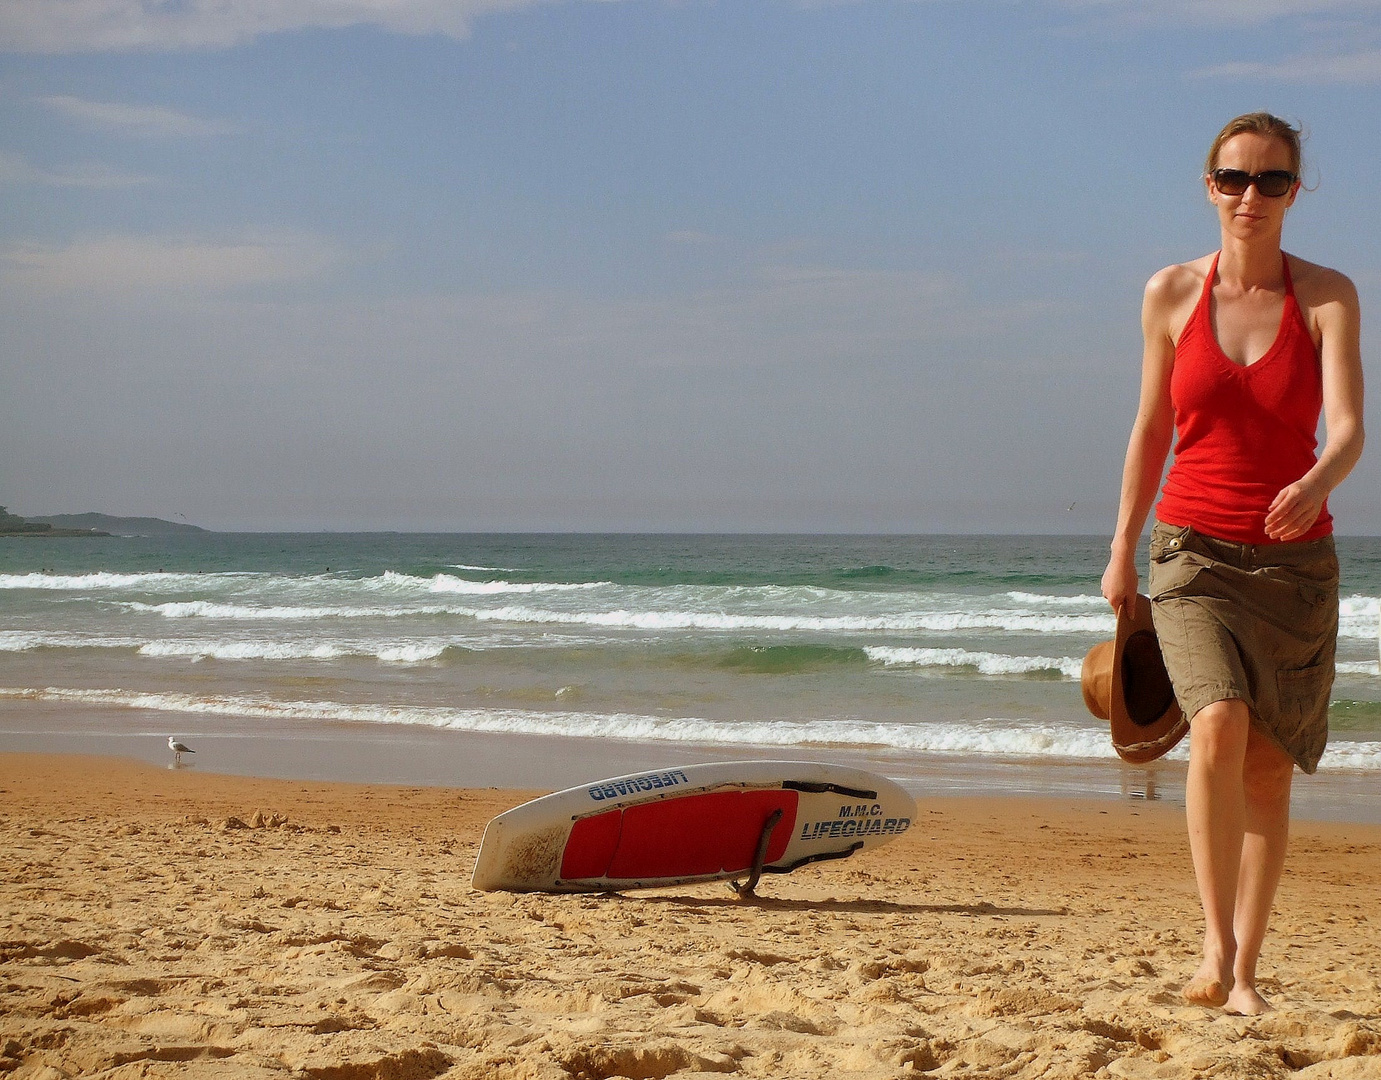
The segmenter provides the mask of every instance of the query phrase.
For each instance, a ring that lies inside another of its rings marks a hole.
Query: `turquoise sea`
[[[343,775],[403,782],[548,787],[669,760],[754,756],[848,758],[922,787],[1109,794],[1174,792],[1186,748],[1149,770],[1121,766],[1102,724],[1084,711],[1077,678],[1084,652],[1113,633],[1113,620],[1097,590],[1107,545],[1102,537],[206,534],[173,538],[0,538],[0,749],[92,750],[166,760],[169,733],[199,748],[194,767],[284,775]],[[1378,673],[1381,538],[1339,538],[1343,575],[1338,674],[1331,711],[1332,740],[1317,777],[1299,779],[1345,807],[1333,816],[1368,817],[1381,771],[1381,677]]]

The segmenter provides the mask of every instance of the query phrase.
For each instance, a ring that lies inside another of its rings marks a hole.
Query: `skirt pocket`
[[[1193,586],[1196,578],[1210,567],[1210,562],[1196,553],[1181,549],[1164,551],[1158,558],[1153,554],[1148,583],[1148,595],[1153,602],[1194,594]]]
[[[1328,700],[1334,676],[1333,663],[1326,662],[1301,668],[1279,670],[1276,675],[1278,695],[1278,720],[1277,735],[1294,756],[1297,744],[1313,742],[1312,736],[1319,727],[1326,733]]]

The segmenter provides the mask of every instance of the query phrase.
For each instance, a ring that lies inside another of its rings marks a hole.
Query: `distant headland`
[[[145,537],[198,534],[209,531],[199,527],[151,517],[123,517],[94,513],[49,515],[26,518],[9,513],[5,506],[0,506],[0,536],[48,537],[135,536]]]

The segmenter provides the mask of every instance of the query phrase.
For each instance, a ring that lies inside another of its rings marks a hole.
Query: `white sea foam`
[[[446,642],[397,643],[388,644],[352,642],[288,642],[253,640],[227,641],[169,640],[147,643],[139,648],[139,654],[152,657],[183,658],[194,660],[261,660],[276,661],[299,660],[332,660],[346,658],[376,659],[389,664],[416,664],[438,659],[450,645]]]
[[[127,637],[95,635],[53,630],[33,631],[23,630],[0,631],[0,652],[12,652],[16,653],[47,648],[81,649],[92,648],[129,649],[137,648],[145,643],[145,639],[136,639]]]
[[[1381,617],[1381,598],[1357,595],[1340,598],[1339,611],[1339,637],[1376,641],[1378,637],[1378,621]]]
[[[255,640],[154,639],[78,634],[60,631],[0,631],[0,652],[22,652],[47,648],[80,649],[132,649],[144,657],[200,660],[254,660],[265,661],[308,660],[331,660],[349,657],[372,659],[391,664],[416,664],[438,659],[451,647],[474,648],[473,643],[450,640],[374,642],[352,641],[330,642]]]
[[[0,653],[19,653],[42,649],[90,649],[135,650],[143,657],[200,660],[284,661],[365,658],[392,664],[423,663],[438,660],[451,648],[475,651],[497,649],[530,648],[539,643],[529,637],[496,630],[399,641],[391,638],[372,639],[310,640],[287,638],[172,638],[90,634],[58,630],[0,630]],[[1079,678],[1083,659],[1066,656],[1018,655],[954,648],[934,648],[872,645],[862,648],[869,659],[888,668],[972,670],[986,676],[1022,675],[1054,673],[1071,680]],[[1337,675],[1379,676],[1378,661],[1343,661],[1336,662]],[[581,635],[563,643],[589,648],[620,647],[627,639]],[[543,637],[539,644],[545,648],[560,647],[564,639]],[[241,617],[251,618],[247,610]]]
[[[682,742],[687,743],[797,747],[820,746],[853,746],[1011,756],[1108,758],[1114,755],[1105,733],[1099,729],[1016,720],[991,720],[970,723],[890,724],[848,720],[729,722],[690,717],[667,717],[622,713],[557,712],[505,709],[458,709],[418,706],[364,705],[314,701],[292,701],[115,690],[49,689],[0,689],[0,697],[76,704],[263,719],[418,725],[451,730]]]
[[[207,579],[232,575],[204,575],[166,572],[148,573],[110,573],[102,572],[68,575],[33,572],[22,574],[0,574],[0,589],[27,589],[69,591],[127,589],[158,589],[183,588],[190,584],[204,583]]]
[[[1005,594],[1011,602],[1030,606],[1097,610],[1107,608],[1108,604],[1107,600],[1101,596],[1086,594],[1069,596],[1065,595],[1040,594],[1018,591],[1011,591]]]
[[[283,660],[306,659],[330,660],[350,655],[355,651],[344,645],[311,642],[224,641],[207,642],[183,640],[160,640],[146,643],[139,648],[139,653],[148,657],[229,660]]]
[[[1340,598],[1340,614],[1345,617],[1362,617],[1369,618],[1375,624],[1381,615],[1381,598],[1356,594]]]
[[[287,622],[328,619],[397,618],[450,614],[463,615],[471,613],[469,608],[453,608],[439,605],[414,607],[286,606],[222,603],[200,600],[160,603],[126,602],[124,606],[133,611],[152,613],[167,618],[198,618],[232,620],[280,621]]]
[[[425,582],[428,592],[470,595],[533,594],[542,593],[581,591],[608,587],[610,583],[601,582],[587,583],[516,583],[500,580],[476,581],[443,574],[439,574]]]
[[[803,631],[830,632],[983,630],[1043,633],[1113,633],[1116,625],[1111,615],[1037,615],[1013,611],[916,613],[912,612],[872,615],[797,615],[733,614],[720,611],[668,611],[619,609],[608,611],[563,611],[515,606],[472,610],[467,613],[476,619],[528,623],[572,624],[654,630]]]
[[[384,646],[377,649],[375,654],[381,662],[398,664],[412,664],[423,663],[440,658],[449,646],[443,643],[431,642],[414,643]]]
[[[803,748],[813,746],[873,747],[912,752],[1074,759],[1110,759],[1115,756],[1103,727],[993,717],[978,721],[903,724],[845,720],[730,722],[690,717],[668,717],[621,713],[557,712],[505,709],[460,709],[405,705],[396,706],[129,691],[123,690],[47,688],[0,688],[0,699],[39,701],[257,719],[417,725],[448,730],[708,744]],[[1321,770],[1381,771],[1381,742],[1337,741],[1331,744],[1320,766]],[[1177,761],[1188,757],[1183,741],[1167,757]]]
[[[1017,656],[952,648],[943,649],[875,646],[868,646],[863,649],[869,658],[890,667],[895,666],[952,668],[972,668],[985,675],[993,676],[1050,672],[1057,672],[1066,678],[1077,679],[1080,675],[1083,660],[1069,657]]]
[[[1381,742],[1354,742],[1335,739],[1329,743],[1319,764],[1319,771],[1348,770],[1365,771],[1369,772],[1381,770]]]
[[[715,610],[634,608],[622,607],[612,609],[540,607],[523,606],[431,605],[356,606],[346,605],[264,605],[195,600],[152,604],[136,601],[123,602],[129,610],[155,614],[168,618],[198,618],[231,620],[294,621],[329,619],[397,618],[449,615],[481,621],[654,630],[824,632],[913,631],[950,632],[976,630],[1055,634],[1111,634],[1116,628],[1111,614],[1083,615],[1039,614],[1013,610],[919,612],[884,612],[876,614],[777,614]]]

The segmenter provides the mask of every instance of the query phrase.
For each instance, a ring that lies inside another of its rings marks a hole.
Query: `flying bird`
[[[195,753],[195,751],[173,737],[169,737],[168,742],[169,749],[175,753],[175,763],[180,763],[180,758],[183,753]]]

